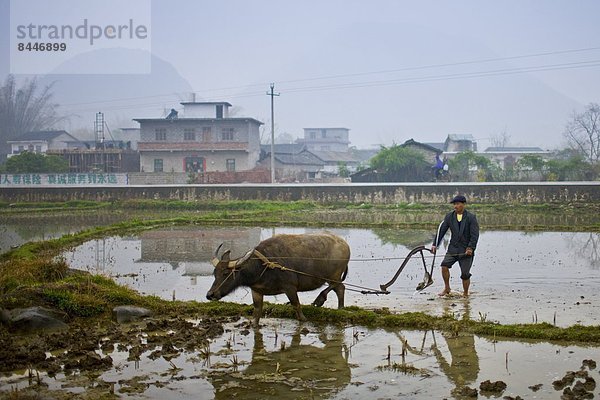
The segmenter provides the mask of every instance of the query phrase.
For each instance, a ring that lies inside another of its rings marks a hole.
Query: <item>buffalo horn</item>
[[[218,257],[218,253],[220,249],[223,245],[223,243],[221,243],[216,249],[213,255],[213,257],[211,261],[212,265],[216,268],[217,264],[218,266],[219,261]]]
[[[254,251],[254,249],[250,249],[244,256],[236,260],[234,266],[236,268],[240,266],[251,257]]]

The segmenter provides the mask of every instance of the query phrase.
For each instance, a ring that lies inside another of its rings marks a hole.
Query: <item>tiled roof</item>
[[[296,165],[314,165],[323,166],[324,162],[308,151],[304,151],[297,154],[281,154],[275,153],[275,159],[283,164]]]
[[[348,152],[327,151],[317,150],[311,150],[310,152],[320,159],[325,162],[344,162],[359,163],[361,160]]]
[[[406,147],[411,145],[420,147],[433,152],[438,153],[444,152],[441,150],[428,144],[424,143],[418,142],[412,139],[409,139],[399,147]]]
[[[14,139],[10,142],[25,141],[43,140],[47,141],[51,140],[61,135],[66,134],[73,137],[63,130],[55,130],[53,131],[34,131],[25,133]]]

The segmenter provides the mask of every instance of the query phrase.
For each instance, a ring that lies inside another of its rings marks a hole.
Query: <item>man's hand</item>
[[[434,255],[436,252],[437,247],[436,246],[432,246],[431,249],[431,251]]]
[[[472,256],[473,254],[473,249],[469,247],[467,247],[465,253],[468,256]]]

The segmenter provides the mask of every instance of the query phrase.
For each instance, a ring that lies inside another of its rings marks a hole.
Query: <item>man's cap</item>
[[[467,201],[465,197],[466,196],[460,195],[456,195],[450,202],[450,203],[454,203],[459,202],[466,203]]]

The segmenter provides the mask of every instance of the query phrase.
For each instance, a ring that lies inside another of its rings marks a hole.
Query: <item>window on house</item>
[[[218,119],[222,119],[223,117],[223,105],[217,105],[216,108],[216,118]]]
[[[184,140],[187,141],[194,141],[196,140],[195,129],[191,128],[188,128],[184,129]]]
[[[18,148],[18,152],[20,153],[24,151],[24,147],[23,145],[19,145]]]
[[[309,132],[309,138],[312,139],[316,139],[316,132],[311,132],[313,131]]]
[[[35,152],[40,153],[42,152],[42,146],[40,145],[36,145],[35,148]]]
[[[163,160],[161,159],[154,159],[154,172],[163,172]]]
[[[221,137],[222,141],[233,141],[234,139],[234,129],[232,128],[223,128],[221,133]]]
[[[211,137],[211,127],[203,127],[202,130],[202,138],[203,142],[211,142],[212,138]]]
[[[226,170],[229,172],[235,172],[235,159],[226,159]]]
[[[155,140],[160,141],[166,141],[166,129],[164,128],[158,128],[156,129],[155,130]]]
[[[326,131],[327,133],[326,129],[321,129],[321,136],[322,138],[326,138]]]
[[[204,158],[195,156],[189,156],[191,157],[186,157],[184,160],[185,166],[185,170],[186,172],[190,172],[199,173],[204,171],[205,163],[205,162]]]

